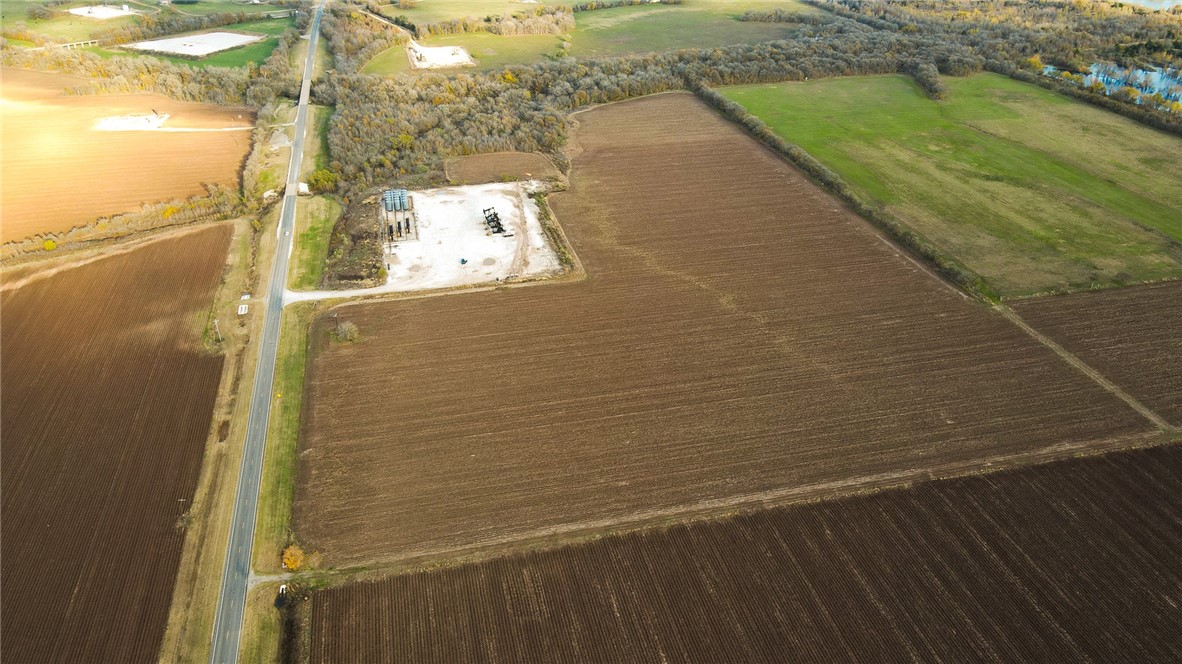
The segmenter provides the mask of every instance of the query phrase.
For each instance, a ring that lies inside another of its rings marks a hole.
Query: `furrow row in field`
[[[221,225],[100,260],[4,292],[0,301],[4,411],[2,477],[3,641],[6,662],[154,661],[163,635],[184,537],[184,525],[203,456],[223,358],[202,349],[202,325],[226,255],[231,228]]]
[[[1182,568],[1175,553],[1182,544],[1182,447],[1170,446],[1065,461],[968,478],[930,482],[868,496],[749,513],[726,519],[610,537],[586,544],[504,557],[462,566],[346,585],[312,593],[312,662],[593,661],[947,661],[1165,661],[1172,658],[1175,632],[1182,616],[1172,591],[1182,585]]]
[[[357,343],[328,342],[329,316],[313,328],[294,522],[299,539],[331,565],[357,564],[508,541],[588,524],[616,523],[743,495],[896,474],[922,474],[998,456],[1038,454],[1058,446],[1100,444],[1150,431],[1154,426],[1006,320],[932,277],[807,179],[691,96],[671,93],[582,112],[570,189],[551,202],[589,276],[577,283],[342,307],[334,312],[361,329]]]

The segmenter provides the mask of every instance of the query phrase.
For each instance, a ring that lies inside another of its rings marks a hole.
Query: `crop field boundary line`
[[[228,334],[221,350],[225,363],[207,439],[199,478],[190,509],[193,520],[186,528],[184,549],[172,595],[169,621],[158,656],[160,663],[204,660],[201,647],[206,641],[204,634],[205,620],[212,621],[217,597],[210,599],[205,582],[211,575],[219,576],[229,521],[218,518],[231,507],[224,484],[236,481],[236,469],[229,467],[227,459],[240,451],[233,441],[242,440],[238,430],[246,423],[237,406],[243,395],[243,385],[249,385],[254,369],[254,363],[248,350],[249,340],[261,330],[261,319],[257,319],[236,334]],[[257,279],[251,277],[250,262],[256,240],[247,218],[234,219],[235,230],[227,256],[226,271],[210,306],[213,313],[220,307],[225,311],[241,302],[235,290],[256,291]],[[230,429],[224,441],[217,432],[221,422],[229,422]],[[139,246],[153,241],[150,237]]]
[[[336,294],[332,291],[309,291],[287,290],[294,295],[316,293],[317,297],[307,297],[300,299],[284,299],[283,307],[309,302],[326,302],[332,308],[388,302],[404,301],[503,290],[551,285],[560,285],[582,281],[587,276],[576,259],[577,268],[558,274],[524,278],[513,282],[487,283],[472,285],[463,285],[414,291],[392,291],[369,293],[351,293],[345,289]]]
[[[1030,325],[1011,308],[1003,304],[996,304],[993,308],[1031,337],[1049,349],[1073,367],[1088,377],[1098,385],[1127,404],[1141,415],[1163,431],[1172,432],[1178,430],[1163,418],[1131,395],[1109,380],[1101,373],[1070,352],[1053,340]]]
[[[104,238],[68,245],[68,249],[56,255],[48,252],[29,254],[27,260],[7,260],[0,262],[0,266],[5,271],[21,269],[32,269],[36,271],[18,280],[0,284],[0,292],[16,289],[66,270],[79,267],[111,257],[129,253],[157,242],[171,239],[198,232],[220,223],[236,223],[245,217],[237,217],[225,219],[206,219],[143,230],[129,235]]]
[[[788,487],[635,512],[618,517],[562,524],[525,533],[461,546],[413,551],[403,555],[336,568],[314,569],[289,574],[286,580],[296,583],[308,581],[320,586],[379,579],[392,576],[466,564],[486,559],[580,544],[606,537],[703,521],[722,519],[754,509],[766,509],[838,500],[904,488],[920,482],[948,480],[1046,464],[1073,458],[1096,456],[1123,450],[1149,448],[1178,443],[1173,431],[1147,430],[1141,432],[1079,442],[1059,443],[1032,450],[977,458],[952,463]],[[275,579],[258,575],[257,583]]]

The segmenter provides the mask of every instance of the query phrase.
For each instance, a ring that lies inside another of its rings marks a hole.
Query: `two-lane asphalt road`
[[[274,376],[288,266],[291,251],[297,193],[305,134],[312,73],[320,22],[324,6],[323,1],[318,7],[311,26],[285,192],[278,230],[277,250],[268,288],[263,302],[265,319],[260,344],[243,453],[236,493],[232,522],[212,638],[211,664],[231,664],[237,662],[246,597],[252,562],[253,539],[266,438],[272,400]]]

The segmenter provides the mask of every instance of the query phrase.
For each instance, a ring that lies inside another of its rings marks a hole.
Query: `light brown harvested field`
[[[507,152],[461,156],[452,160],[447,165],[447,173],[452,182],[459,184],[477,184],[520,179],[528,177],[542,178],[560,175],[558,170],[548,158],[538,153]]]
[[[814,184],[690,96],[675,93],[607,106],[577,116],[581,123],[570,191],[553,197],[553,206],[589,276],[580,282],[338,308],[341,317],[360,326],[360,342],[319,348],[309,368],[294,522],[299,537],[334,565],[436,552],[582,526],[598,528],[657,514],[780,494],[823,483],[856,483],[943,469],[986,457],[1043,452],[1058,445],[1093,444],[1150,428],[1133,411],[989,309],[958,294],[905,258]],[[324,319],[312,338],[326,339]]]
[[[960,662],[1174,662],[1182,645],[1182,609],[1177,601],[1182,579],[1182,447],[1172,446],[1067,461],[970,478],[922,483],[912,488],[811,505],[763,510],[729,519],[605,538],[589,544],[511,556],[458,567],[333,588],[312,594],[311,632],[312,662]]]
[[[201,329],[224,264],[231,230],[226,224],[156,242],[0,292],[0,391],[3,395],[3,444],[0,448],[0,517],[3,521],[0,571],[3,656],[4,662],[150,662],[156,659],[165,629],[184,537],[183,518],[194,496],[223,361],[201,349]]]
[[[1126,390],[1173,425],[1182,425],[1182,282],[1165,283],[1021,301],[1012,306],[1022,318]]]
[[[84,79],[49,73],[4,69],[0,120],[4,128],[2,159],[3,196],[0,205],[0,241],[7,242],[43,232],[60,231],[92,222],[99,217],[134,210],[145,204],[202,194],[204,182],[238,186],[242,163],[250,146],[250,130],[186,132],[144,131],[96,131],[91,128],[100,117],[151,114],[153,110],[171,115],[164,127],[199,129],[252,126],[254,111],[175,101],[159,95],[64,96],[63,88],[84,84]]]

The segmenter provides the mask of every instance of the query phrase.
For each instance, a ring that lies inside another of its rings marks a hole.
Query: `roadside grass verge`
[[[289,542],[291,513],[297,470],[300,413],[305,372],[308,356],[308,337],[310,324],[319,307],[316,301],[292,304],[284,310],[275,373],[275,403],[269,425],[255,534],[254,569],[264,573],[282,572],[280,558],[282,550]]]
[[[303,201],[297,208],[296,231],[296,239],[289,274],[289,287],[294,290],[313,290],[319,286],[323,272],[331,232],[342,211],[341,207],[333,198],[318,196]]]
[[[719,92],[743,106],[791,143],[795,143],[835,172],[861,196],[981,276],[1003,297],[1017,297],[1182,277],[1182,173],[1161,166],[1164,157],[1182,152],[1182,140],[1045,90],[990,73],[971,77],[945,79],[948,89],[946,101],[931,101],[908,76],[860,77],[718,88]]]
[[[328,167],[329,159],[328,131],[330,122],[334,111],[333,107],[325,106],[309,105],[309,123],[312,133],[305,138],[301,177],[305,181],[315,170]]]
[[[283,614],[275,605],[279,583],[261,583],[248,590],[239,653],[239,661],[260,664],[270,664],[282,661],[281,649]]]

